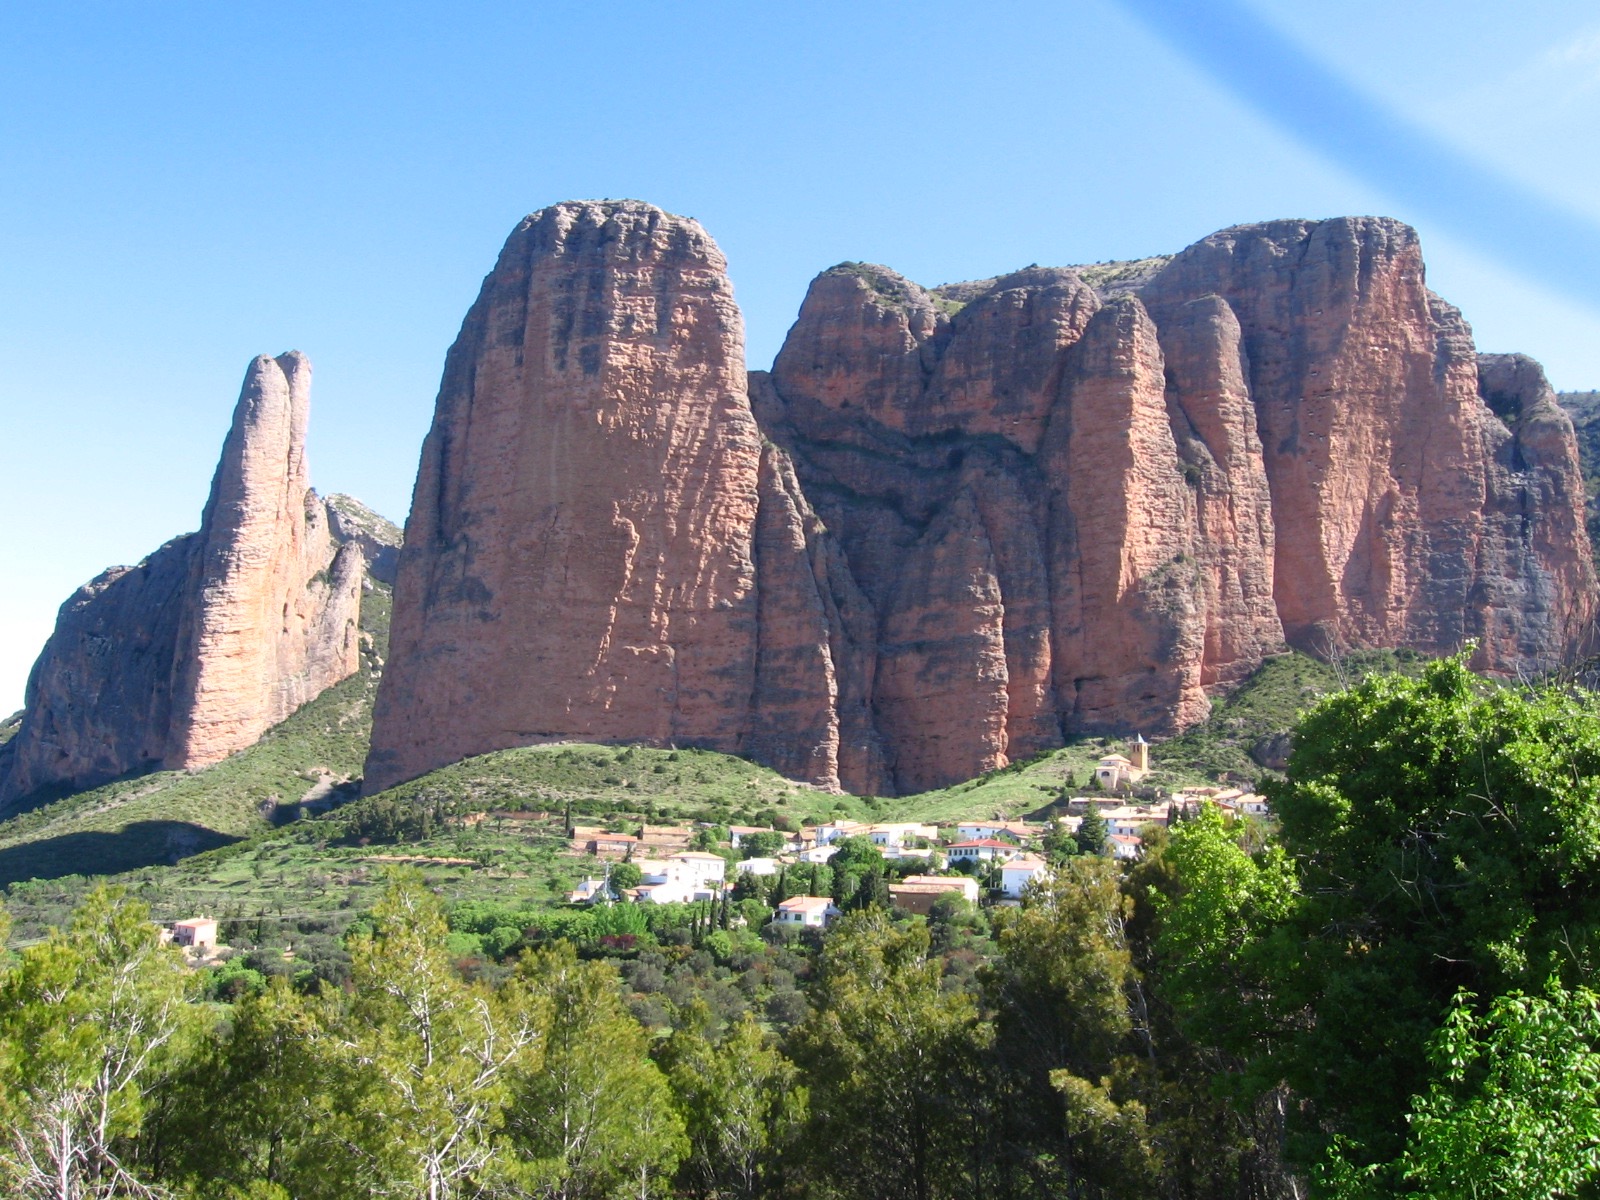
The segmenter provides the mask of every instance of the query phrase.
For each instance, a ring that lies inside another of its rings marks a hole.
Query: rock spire
[[[247,373],[198,532],[172,540],[135,566],[109,568],[68,599],[29,679],[22,726],[0,757],[0,805],[42,790],[76,791],[131,772],[205,766],[255,742],[267,729],[359,666],[357,619],[364,568],[360,545],[334,541],[323,504],[310,487],[305,451],[311,368],[303,354],[256,358]]]

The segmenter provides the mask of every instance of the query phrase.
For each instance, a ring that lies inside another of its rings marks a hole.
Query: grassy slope
[[[360,802],[446,800],[454,811],[501,808],[550,812],[550,819],[444,830],[424,842],[394,846],[341,845],[344,811],[275,828],[266,815],[278,801],[292,806],[323,768],[340,778],[358,773],[365,750],[374,680],[366,670],[303,708],[254,747],[196,775],[170,773],[112,784],[0,824],[0,883],[12,883],[7,900],[22,941],[63,917],[96,876],[112,875],[148,900],[159,918],[206,913],[264,919],[290,938],[295,928],[336,928],[369,904],[389,855],[467,861],[421,863],[430,883],[448,898],[543,902],[556,899],[593,865],[564,855],[563,810],[570,804],[575,818],[627,824],[709,820],[755,823],[779,814],[803,823],[836,817],[933,820],[1037,814],[1057,800],[1067,782],[1082,786],[1099,756],[1124,744],[1118,739],[1082,738],[1058,751],[946,789],[892,799],[828,795],[743,760],[706,751],[568,744],[506,750],[463,761]],[[1372,652],[1350,657],[1339,670],[1297,654],[1272,659],[1194,732],[1154,746],[1155,783],[1178,786],[1223,775],[1255,780],[1265,772],[1248,755],[1259,738],[1285,730],[1317,696],[1373,669],[1412,669],[1415,658]],[[380,592],[362,616],[380,650],[386,638],[387,597]],[[212,841],[182,841],[184,831],[202,831]]]

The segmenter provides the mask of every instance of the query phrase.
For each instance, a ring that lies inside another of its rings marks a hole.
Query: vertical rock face
[[[1098,312],[1071,358],[1065,408],[1052,420],[1043,467],[1052,487],[1051,568],[1057,649],[1057,694],[1084,728],[1171,728],[1202,719],[1209,708],[1201,683],[1205,620],[1197,579],[1195,499],[1182,471],[1167,408],[1163,361],[1155,326],[1137,299],[1117,300]]]
[[[1084,268],[1037,269],[928,290],[878,265],[846,263],[816,277],[771,372],[738,377],[739,332],[719,254],[694,224],[632,203],[562,205],[534,215],[513,235],[451,354],[422,466],[396,597],[394,656],[380,696],[369,788],[478,752],[557,737],[690,742],[741,752],[801,779],[873,794],[941,786],[1055,746],[1077,729],[1172,732],[1205,716],[1212,696],[1285,647],[1409,646],[1439,653],[1476,639],[1481,668],[1536,671],[1568,654],[1595,614],[1595,587],[1572,434],[1534,363],[1476,355],[1466,323],[1426,288],[1416,234],[1392,220],[1286,221],[1226,230],[1171,258]]]
[[[302,355],[255,359],[248,372],[198,532],[171,541],[135,567],[112,568],[81,589],[61,608],[57,627],[31,673],[22,725],[0,769],[0,805],[44,788],[72,791],[132,772],[204,766],[253,743],[268,728],[358,667],[357,617],[364,562],[358,544],[338,546],[330,536],[322,503],[310,489],[304,451],[311,368]]]
[[[1552,427],[1569,451],[1518,459],[1511,446],[1524,443],[1480,396],[1470,331],[1458,312],[1427,291],[1416,231],[1382,218],[1344,218],[1319,222],[1276,222],[1221,231],[1179,254],[1140,292],[1160,323],[1182,303],[1213,294],[1227,302],[1239,321],[1276,529],[1274,595],[1290,643],[1320,653],[1342,646],[1400,646],[1445,653],[1478,638],[1480,668],[1502,672],[1544,669],[1563,658],[1594,613],[1593,567],[1572,498],[1582,490],[1571,441],[1556,413],[1541,406],[1527,437],[1537,442]],[[1504,516],[1537,496],[1523,523]]]
[[[210,764],[249,744],[323,689],[354,671],[358,663],[357,622],[363,555],[356,543],[337,548],[329,533],[325,508],[310,487],[304,447],[309,413],[310,363],[298,353],[254,360],[248,373],[195,542],[187,593],[195,598],[179,624],[173,678],[173,720],[165,759],[168,766],[192,768]]]
[[[697,224],[636,202],[562,204],[531,215],[513,232],[450,352],[431,430],[425,444],[399,571],[389,665],[378,700],[368,782],[376,787],[486,749],[557,739],[677,741],[736,751],[748,735],[757,656],[754,534],[762,446],[746,393],[742,325],[720,251]]]

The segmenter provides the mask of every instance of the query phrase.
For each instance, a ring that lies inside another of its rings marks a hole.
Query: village
[[[571,889],[552,898],[580,909],[611,905],[724,907],[751,899],[765,904],[765,921],[776,934],[824,928],[843,913],[837,887],[829,887],[841,852],[858,872],[864,863],[883,877],[878,902],[908,915],[926,917],[945,897],[973,906],[1015,906],[1068,855],[1093,852],[1129,864],[1142,857],[1146,839],[1210,805],[1231,818],[1263,819],[1270,815],[1265,797],[1241,787],[1218,784],[1166,791],[1151,785],[1151,746],[1137,735],[1124,749],[1103,754],[1080,788],[1065,789],[1057,801],[1026,817],[996,815],[948,820],[869,821],[840,818],[808,824],[718,824],[711,821],[566,823],[557,858],[577,864],[583,873]],[[195,916],[163,925],[163,938],[181,948],[192,966],[205,966],[230,951],[219,939],[219,921],[208,916]],[[450,823],[465,830],[489,826],[546,827],[559,813],[484,809],[458,814]],[[473,860],[381,854],[367,856],[374,864],[456,864]],[[760,925],[754,916],[740,916],[739,924]]]
[[[1019,905],[1028,886],[1049,875],[1064,846],[1129,862],[1140,857],[1148,830],[1164,830],[1210,804],[1230,817],[1261,819],[1270,815],[1265,796],[1223,785],[1184,788],[1155,799],[1132,795],[1152,770],[1149,743],[1137,736],[1123,753],[1111,753],[1098,760],[1092,779],[1093,794],[1066,798],[1063,812],[1038,820],[972,818],[945,823],[836,820],[791,830],[749,825],[640,825],[632,829],[573,826],[567,854],[592,860],[597,868],[565,897],[570,904],[715,904],[725,899],[768,898],[777,928],[822,928],[843,913],[832,897],[790,887],[791,879],[803,885],[818,877],[806,868],[828,864],[849,844],[869,844],[885,864],[889,903],[909,914],[926,916],[942,897],[952,896],[971,904]]]

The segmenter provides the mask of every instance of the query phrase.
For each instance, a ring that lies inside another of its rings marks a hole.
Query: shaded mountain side
[[[18,710],[0,722],[0,745],[3,745],[14,737],[20,728],[24,710]]]
[[[1558,393],[1558,401],[1573,422],[1584,479],[1586,500],[1586,525],[1592,545],[1600,545],[1600,391],[1574,391]]]

